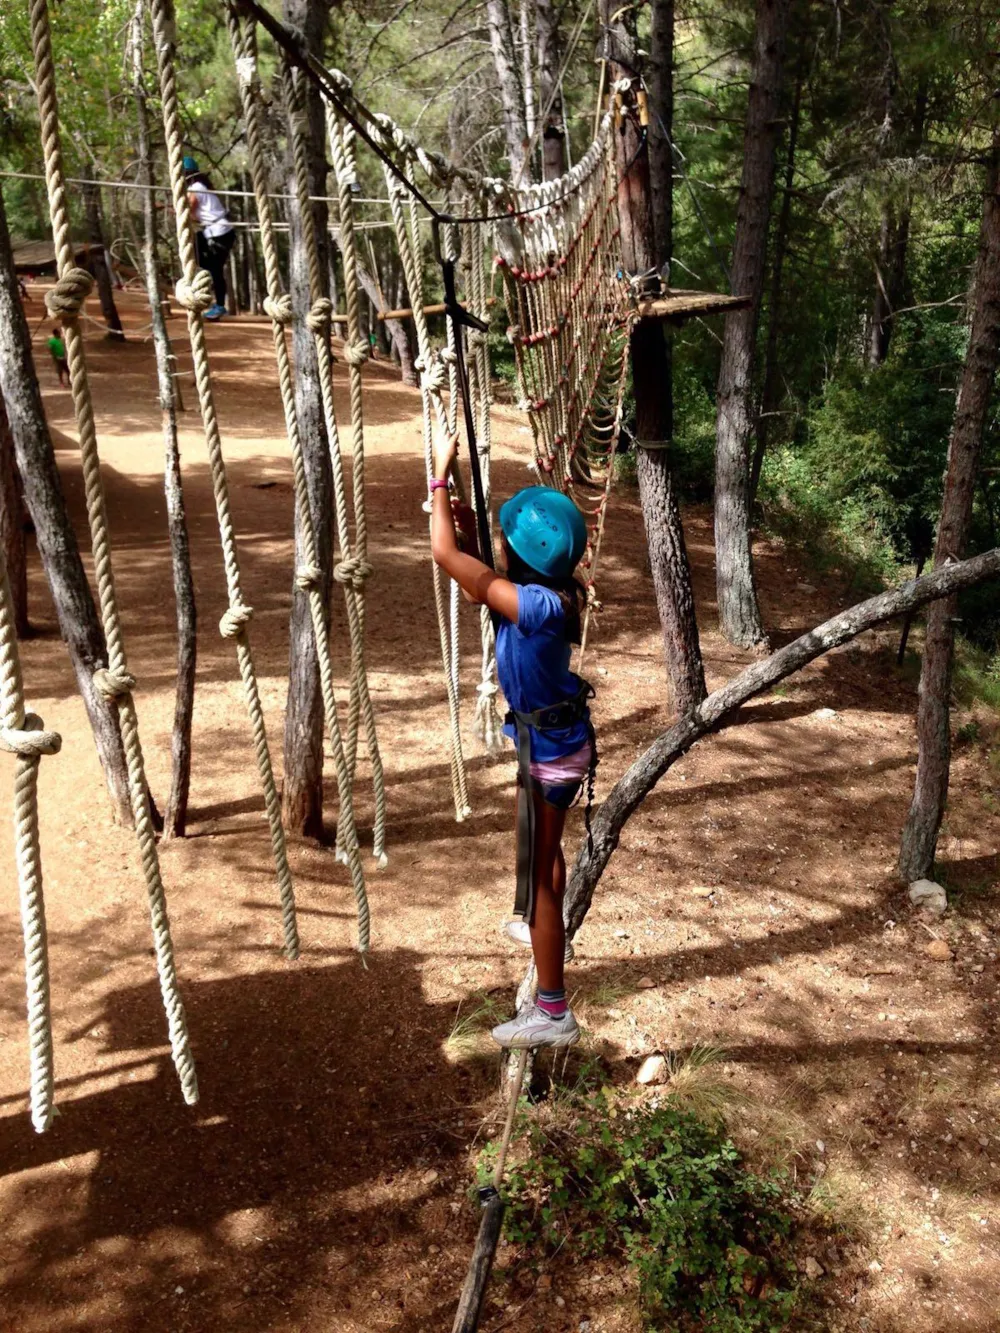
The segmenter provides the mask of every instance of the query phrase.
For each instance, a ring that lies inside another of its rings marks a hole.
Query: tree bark
[[[124,340],[125,336],[114,298],[112,279],[107,260],[101,211],[99,187],[90,183],[82,186],[88,238],[93,245],[101,247],[98,255],[91,251],[89,265],[95,278],[102,311],[108,331],[107,337],[118,340]]]
[[[642,319],[633,328],[630,345],[636,413],[638,483],[658,612],[662,628],[667,668],[675,708],[682,717],[692,711],[706,695],[690,572],[677,496],[670,467],[669,448],[673,427],[670,370],[662,322]],[[619,174],[618,203],[624,266],[630,274],[642,274],[656,265],[648,155],[635,115],[625,114],[622,123],[623,132],[615,135],[616,162]],[[609,79],[633,78],[637,63],[634,10],[618,9],[612,22],[613,0],[601,0],[601,15],[611,40],[611,55]]]
[[[133,21],[133,90],[137,121],[138,179],[141,187],[143,214],[142,266],[150,310],[164,451],[164,484],[177,624],[177,676],[171,744],[172,766],[171,788],[163,818],[163,840],[185,836],[191,774],[191,735],[196,674],[197,638],[196,606],[182,484],[172,364],[172,348],[162,308],[156,253],[156,226],[147,107],[142,68],[142,37],[144,0],[139,1]]]
[[[909,192],[897,211],[890,200],[883,202],[881,217],[875,291],[868,352],[869,367],[876,368],[887,359],[895,324],[894,314],[904,303],[907,283],[906,270],[912,203]],[[917,90],[916,103],[909,138],[909,149],[914,158],[918,154],[924,137],[928,97],[927,82],[922,82]],[[891,123],[891,100],[894,89],[893,83],[887,93],[886,123]]]
[[[669,267],[672,256],[673,136],[673,90],[672,67],[674,36],[674,0],[652,0],[648,89],[649,107],[648,143],[654,231],[654,264],[669,284]]]
[[[800,53],[796,74],[795,88],[789,125],[784,174],[782,199],[774,241],[768,309],[768,327],[765,351],[763,386],[756,426],[756,442],[750,474],[750,501],[751,507],[756,495],[772,419],[780,399],[779,386],[778,349],[784,264],[788,243],[798,135],[801,115],[801,103],[806,67],[805,54]]]
[[[750,298],[750,308],[726,315],[717,397],[718,413],[715,488],[715,534],[717,596],[720,626],[727,640],[740,647],[752,648],[767,644],[754,582],[750,521],[750,442],[752,429],[754,352],[764,279],[767,235],[774,181],[782,59],[790,0],[757,0],[755,38],[744,142],[744,156],[732,262],[733,292]]]
[[[525,161],[528,138],[520,73],[518,67],[510,12],[508,0],[486,0],[487,19],[494,65],[500,93],[504,134],[511,170],[511,179],[528,184],[531,180],[530,165]]]
[[[317,654],[307,594],[295,586],[293,579],[293,601],[290,625],[289,688],[285,723],[282,807],[285,826],[298,834],[319,838],[323,835],[323,752],[324,718]],[[313,335],[304,321],[311,304],[308,268],[293,173],[289,183],[289,288],[296,317],[292,325],[292,349],[296,372],[295,399],[319,563],[323,571],[323,598],[328,606],[332,565],[332,474]],[[321,98],[311,83],[304,79],[302,93],[306,114],[311,196],[325,196],[327,180],[325,152],[325,114]],[[306,50],[321,57],[327,8],[322,0],[284,0],[285,20],[301,34]],[[321,274],[325,290],[327,269],[327,205],[318,198],[312,205]],[[296,518],[295,568],[305,562],[300,526]]]
[[[988,173],[975,282],[974,310],[968,348],[957,399],[934,556],[936,569],[962,558],[969,534],[978,463],[1000,354],[1000,127],[994,129],[992,160]],[[921,673],[917,722],[918,760],[914,794],[902,836],[898,871],[904,883],[932,876],[938,834],[947,798],[950,764],[950,730],[949,709],[957,600],[951,597],[934,605],[928,616]]]
[[[559,13],[554,0],[535,0],[536,8],[539,114],[542,118],[542,178],[547,181],[556,179],[567,170],[562,97],[558,82],[560,60]]]
[[[2,394],[0,394],[0,547],[4,555],[13,605],[14,631],[18,638],[25,638],[29,632],[27,585],[27,560],[23,490],[14,450],[14,444]]]
[[[535,86],[534,73],[534,45],[532,41],[532,0],[520,0],[519,18],[520,28],[522,83],[524,101],[526,134],[529,142],[534,135],[536,126]]]
[[[404,322],[397,320],[384,320],[385,329],[400,365],[402,382],[411,387],[418,387],[419,377],[414,364],[415,359]],[[374,276],[358,255],[357,262],[358,280],[369,299],[380,313],[386,309],[382,291]],[[340,242],[339,232],[335,232],[335,239],[339,248]]]
[[[5,401],[18,467],[23,481],[25,502],[36,533],[38,551],[51,591],[56,613],[89,718],[110,795],[114,818],[124,825],[132,822],[126,767],[116,710],[93,687],[93,673],[108,664],[104,637],[66,506],[33,362],[29,332],[20,301],[3,201],[0,195],[0,391]]]
[[[613,786],[592,825],[593,851],[585,840],[576,858],[566,891],[564,913],[570,934],[575,934],[585,917],[597,885],[619,842],[623,827],[671,766],[701,738],[721,727],[748,700],[769,689],[810,662],[873,627],[923,605],[1000,575],[1000,548],[964,562],[942,566],[919,580],[912,580],[842,612],[763,660],[757,661],[703,701],[697,709],[661,734]]]

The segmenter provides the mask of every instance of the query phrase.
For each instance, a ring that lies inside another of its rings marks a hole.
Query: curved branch
[[[564,909],[569,935],[574,935],[584,920],[597,885],[619,841],[623,826],[670,767],[702,737],[713,731],[749,700],[819,657],[881,623],[1000,574],[1000,547],[975,558],[948,564],[854,606],[816,627],[766,658],[755,663],[706,698],[699,707],[661,734],[614,785],[593,822],[593,851],[584,844],[576,858],[566,892]]]

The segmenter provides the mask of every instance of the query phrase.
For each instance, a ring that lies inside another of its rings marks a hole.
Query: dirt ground
[[[447,1330],[478,1222],[468,1191],[476,1155],[497,1130],[497,1060],[487,1039],[456,1041],[456,1023],[482,1006],[484,992],[509,1007],[525,959],[499,933],[512,894],[512,766],[467,741],[474,818],[455,824],[448,779],[447,718],[432,605],[416,395],[377,363],[365,370],[370,522],[377,576],[369,586],[368,653],[389,797],[389,869],[368,873],[374,944],[367,971],[356,956],[351,883],[329,847],[292,841],[303,950],[299,963],[285,963],[266,826],[232,647],[215,632],[225,593],[208,469],[190,381],[182,444],[201,628],[190,837],[163,849],[163,867],[202,1100],[185,1108],[166,1051],[141,875],[131,833],[111,824],[97,761],[37,560],[30,575],[34,638],[23,646],[28,698],[65,746],[41,765],[40,796],[60,1115],[48,1134],[35,1136],[27,1113],[22,954],[9,816],[0,825],[0,1327],[24,1333],[206,1333],[210,1330]],[[892,873],[915,764],[913,673],[896,672],[893,628],[831,655],[752,706],[675,766],[629,826],[583,930],[569,981],[586,1034],[585,1051],[625,1090],[644,1054],[706,1044],[721,1050],[713,1073],[730,1092],[734,1131],[751,1152],[785,1163],[837,1231],[815,1233],[814,1329],[924,1332],[1000,1330],[1000,1135],[997,1131],[997,790],[982,741],[959,746],[941,859],[953,906],[940,923],[917,921]],[[162,801],[168,784],[174,641],[151,346],[137,335],[114,347],[87,325],[119,591],[151,783]],[[239,321],[208,330],[254,645],[275,762],[280,767],[292,566],[290,473],[266,325]],[[604,606],[590,655],[605,790],[668,720],[662,659],[635,495],[622,488],[609,517],[600,591]],[[502,1245],[484,1330],[621,1333],[637,1328],[632,1289],[616,1262],[576,1263],[570,1246],[544,1271]],[[856,598],[840,576],[814,577],[791,548],[769,541],[757,549],[763,611],[779,643]],[[716,633],[709,514],[686,514],[710,685],[744,664]],[[84,533],[81,482],[71,407],[39,345],[39,369],[70,505]],[[522,482],[528,434],[513,412],[498,411],[497,494]],[[467,614],[462,655],[468,720],[476,681],[478,622]],[[365,767],[355,799],[366,838],[373,804]],[[932,933],[951,941],[955,960],[936,963],[924,952]],[[0,763],[0,808],[10,810],[13,766]],[[338,607],[335,640],[343,677],[347,637]],[[125,300],[128,328],[143,322],[138,300]],[[347,421],[345,368],[338,363],[339,408]]]

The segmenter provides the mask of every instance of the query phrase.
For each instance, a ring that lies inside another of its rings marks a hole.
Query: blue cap
[[[502,506],[499,513],[500,526],[508,544],[520,559],[531,568],[549,577],[570,577],[582,557],[587,543],[586,525],[582,514],[569,497],[551,487],[533,486],[521,490]]]
[[[184,156],[182,165],[183,169],[186,173],[197,172],[198,168],[196,160],[190,156]]]

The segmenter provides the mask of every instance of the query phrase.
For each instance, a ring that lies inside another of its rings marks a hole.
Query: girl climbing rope
[[[473,601],[487,605],[497,619],[496,656],[499,682],[510,707],[503,731],[514,740],[518,752],[517,869],[515,912],[521,919],[508,922],[507,932],[515,941],[532,944],[538,984],[535,1003],[492,1031],[493,1039],[508,1049],[572,1045],[580,1038],[577,1023],[565,1000],[564,965],[569,954],[562,912],[566,868],[561,843],[566,814],[586,781],[591,798],[597,746],[587,704],[594,690],[569,669],[572,643],[579,642],[584,589],[572,577],[586,547],[586,526],[582,515],[567,495],[543,485],[522,490],[499,509],[506,577],[464,550],[457,535],[448,486],[455,459],[455,439],[435,448],[431,532],[433,558]]]
[[[213,191],[208,177],[200,171],[194,158],[185,155],[183,162],[187,188],[187,199],[198,229],[196,241],[199,264],[211,274],[215,297],[214,304],[204,311],[204,318],[211,321],[218,320],[226,314],[227,287],[225,269],[236,235],[227,211],[217,194]]]

